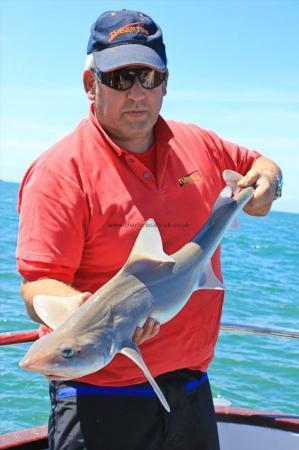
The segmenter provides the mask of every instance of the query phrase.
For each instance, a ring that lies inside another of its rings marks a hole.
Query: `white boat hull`
[[[218,422],[218,427],[220,442],[220,446],[221,450],[299,450],[299,435],[298,433],[270,428],[240,424]]]

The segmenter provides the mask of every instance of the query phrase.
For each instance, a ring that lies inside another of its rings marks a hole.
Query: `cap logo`
[[[149,32],[144,28],[139,25],[143,23],[144,22],[134,22],[136,23],[131,23],[124,26],[120,28],[109,33],[109,42],[111,42],[115,40],[118,36],[125,33],[140,32],[144,34],[149,35]]]
[[[179,179],[178,182],[181,188],[182,187],[186,184],[189,183],[191,184],[198,183],[201,181],[201,175],[199,171],[197,170]]]

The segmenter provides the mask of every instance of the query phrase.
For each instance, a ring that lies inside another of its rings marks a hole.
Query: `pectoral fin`
[[[68,297],[64,297],[44,295],[37,295],[33,298],[33,302],[34,310],[44,323],[53,329],[55,329],[60,325],[80,306],[82,299],[82,295],[81,294]]]
[[[212,268],[211,262],[210,261],[205,271],[199,280],[197,289],[205,289],[220,290],[224,290],[224,286],[222,282],[217,278]]]
[[[166,411],[170,413],[170,408],[168,403],[159,387],[149,371],[144,361],[138,348],[130,344],[130,346],[123,347],[120,352],[121,353],[131,359],[143,372],[148,381],[151,385]]]

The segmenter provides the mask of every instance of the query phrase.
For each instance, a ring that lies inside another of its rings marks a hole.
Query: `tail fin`
[[[243,177],[242,175],[235,171],[231,170],[224,170],[223,173],[223,178],[227,185],[228,186],[231,188],[233,195],[237,194],[241,189],[239,188],[237,184]]]

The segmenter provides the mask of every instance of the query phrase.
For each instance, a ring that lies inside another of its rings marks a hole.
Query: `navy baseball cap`
[[[91,26],[91,34],[87,48],[87,54],[93,54],[96,67],[103,72],[114,70],[125,66],[138,64],[148,66],[161,71],[165,71],[167,64],[166,52],[161,29],[151,18],[142,12],[124,9],[120,11],[108,11],[99,16],[95,23]]]

